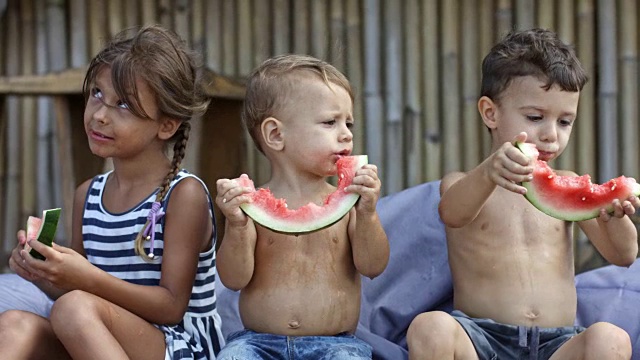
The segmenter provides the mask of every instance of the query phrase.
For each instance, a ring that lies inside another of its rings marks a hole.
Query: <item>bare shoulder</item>
[[[178,182],[173,189],[170,198],[170,203],[176,202],[182,204],[189,204],[208,203],[207,194],[207,190],[204,184],[194,177],[186,177]]]
[[[464,172],[452,172],[447,174],[442,178],[440,185],[440,194],[443,194],[448,188],[459,180],[467,174]]]

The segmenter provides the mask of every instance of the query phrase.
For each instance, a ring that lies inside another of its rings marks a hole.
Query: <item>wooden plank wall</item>
[[[379,166],[385,195],[440,177],[449,171],[470,169],[488,154],[489,137],[476,111],[482,57],[496,40],[513,28],[545,27],[556,30],[566,42],[573,43],[591,78],[584,90],[572,141],[555,166],[593,175],[597,182],[622,174],[640,176],[638,145],[638,6],[635,0],[210,0],[113,0],[95,1],[73,0],[1,0],[0,5],[0,75],[40,74],[83,65],[100,49],[104,41],[123,28],[141,24],[158,23],[175,30],[200,52],[207,67],[228,77],[241,78],[267,57],[288,52],[306,53],[331,61],[351,79],[357,92],[354,153],[365,153]],[[3,251],[11,249],[14,235],[26,216],[60,203],[59,167],[55,166],[56,151],[51,99],[9,96],[2,100],[0,123],[0,237]],[[254,151],[247,156],[247,168],[258,181],[268,178],[268,168],[260,154]]]

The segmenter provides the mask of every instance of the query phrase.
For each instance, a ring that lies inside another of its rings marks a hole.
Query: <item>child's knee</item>
[[[620,357],[615,358],[629,359],[631,357],[632,347],[630,337],[626,331],[619,327],[610,323],[604,322],[599,322],[592,325],[588,328],[589,334],[586,340],[586,353],[599,354],[597,353],[615,354]]]
[[[50,315],[50,320],[54,329],[64,326],[66,328],[77,326],[84,327],[88,323],[93,323],[96,318],[96,312],[95,296],[83,291],[75,290],[67,293],[58,298],[53,304]]]
[[[439,311],[433,311],[420,314],[411,322],[407,334],[407,340],[409,344],[424,344],[428,342],[441,343],[441,341],[448,341],[453,339],[457,328],[458,327],[457,322],[453,317],[445,312]]]

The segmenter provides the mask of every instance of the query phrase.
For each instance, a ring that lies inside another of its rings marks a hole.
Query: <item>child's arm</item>
[[[217,184],[217,190],[216,203],[226,218],[224,237],[217,253],[217,271],[223,284],[230,289],[239,290],[245,287],[252,278],[255,264],[254,258],[257,235],[253,221],[240,210],[240,204],[249,202],[250,198],[244,194],[251,189],[240,187],[236,181],[227,179],[218,179]]]
[[[442,180],[440,190],[442,196],[439,206],[439,213],[441,218],[446,225],[455,228],[464,226],[470,223],[477,217],[485,203],[496,187],[500,186],[515,193],[524,194],[527,190],[518,184],[524,181],[531,180],[531,175],[533,171],[533,164],[524,154],[511,143],[505,143],[474,169],[466,173],[452,173],[445,176]],[[513,140],[522,142],[526,141],[526,133],[521,133]]]
[[[637,196],[632,196],[623,202],[614,199],[613,206],[614,210],[613,214],[609,214],[602,208],[598,218],[580,222],[578,224],[596,248],[606,260],[613,264],[620,266],[630,266],[635,260],[638,254],[638,237],[636,227],[628,216],[634,214],[640,206],[640,201]]]
[[[348,186],[346,191],[356,192],[361,196],[354,210],[350,211],[349,238],[351,242],[354,263],[356,268],[362,275],[373,278],[382,273],[386,267],[389,259],[389,243],[376,211],[376,206],[380,191],[380,181],[377,174],[377,167],[373,165],[365,165],[356,172],[352,185]]]
[[[174,187],[166,210],[164,230],[164,241],[162,271],[159,286],[138,285],[117,278],[91,264],[79,253],[70,248],[54,245],[52,249],[34,241],[32,246],[46,257],[47,261],[39,261],[35,259],[27,259],[31,266],[41,272],[43,278],[59,288],[66,290],[83,290],[113,303],[133,313],[150,322],[158,324],[175,324],[181,322],[188,305],[196,272],[200,252],[210,245],[212,227],[207,194],[199,181],[187,177]],[[82,215],[74,213],[74,239],[72,247],[77,249],[80,245],[76,235]]]

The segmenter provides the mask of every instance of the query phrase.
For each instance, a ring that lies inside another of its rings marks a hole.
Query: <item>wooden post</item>
[[[439,0],[425,0],[421,11],[422,23],[422,33],[423,43],[421,47],[421,54],[424,60],[424,68],[420,75],[425,90],[422,99],[424,107],[424,131],[423,135],[425,144],[424,148],[423,165],[425,172],[425,181],[432,181],[442,178],[442,150],[443,134],[440,124],[441,111],[440,102],[441,93],[440,89],[441,77],[439,52],[440,44],[438,35],[439,21]]]
[[[621,101],[619,122],[621,127],[619,147],[621,160],[621,173],[630,176],[640,176],[638,150],[638,101],[639,97],[638,86],[638,38],[637,34],[638,26],[637,16],[638,12],[637,2],[633,0],[621,0],[619,3],[621,12],[618,33],[620,37],[620,47],[619,51],[620,65],[620,87]]]
[[[558,22],[556,26],[558,35],[564,42],[573,46],[575,42],[575,10],[573,4],[573,0],[561,0],[557,2],[558,9],[557,12],[558,18],[563,20]],[[562,169],[569,169],[573,171],[575,170],[576,144],[576,139],[572,136],[563,153],[557,160],[557,168]]]
[[[363,60],[362,25],[361,15],[359,5],[359,0],[346,0],[346,20],[347,24],[346,31],[346,44],[345,48],[346,66],[346,71],[356,94],[354,109],[354,117],[356,120],[354,126],[354,139],[353,154],[361,154],[365,153],[364,144],[365,139],[364,132],[367,119],[364,118],[363,97],[362,98],[364,88],[363,77],[363,68],[361,65]]]
[[[73,139],[70,123],[72,120],[69,113],[69,104],[65,96],[60,95],[54,97],[53,101],[56,124],[56,130],[58,150],[58,157],[57,162],[61,169],[62,178],[61,182],[62,194],[62,221],[64,226],[65,234],[72,235],[72,219],[73,203],[76,181],[74,174],[74,159],[71,139]],[[60,244],[68,247],[69,242]]]
[[[403,25],[404,29],[405,69],[403,73],[405,88],[405,104],[403,113],[404,133],[404,142],[403,151],[406,157],[406,166],[402,166],[406,171],[406,181],[405,186],[414,186],[423,182],[422,159],[424,146],[422,137],[423,131],[422,123],[423,115],[421,104],[421,98],[420,77],[416,75],[420,73],[420,9],[418,0],[407,0],[404,5]]]
[[[475,0],[462,0],[462,11],[461,15],[464,20],[462,23],[462,57],[462,124],[461,126],[463,131],[462,142],[457,144],[464,144],[463,149],[463,169],[467,171],[471,170],[481,162],[482,147],[481,143],[482,139],[482,132],[486,131],[483,123],[479,117],[477,106],[480,78],[479,74],[481,67],[481,63],[477,60],[479,39],[477,9]]]
[[[441,60],[442,64],[442,98],[444,106],[442,115],[443,123],[443,175],[453,171],[458,171],[462,170],[462,153],[459,139],[462,132],[460,108],[459,63],[459,28],[458,0],[445,1],[443,8],[441,20],[442,46]]]

